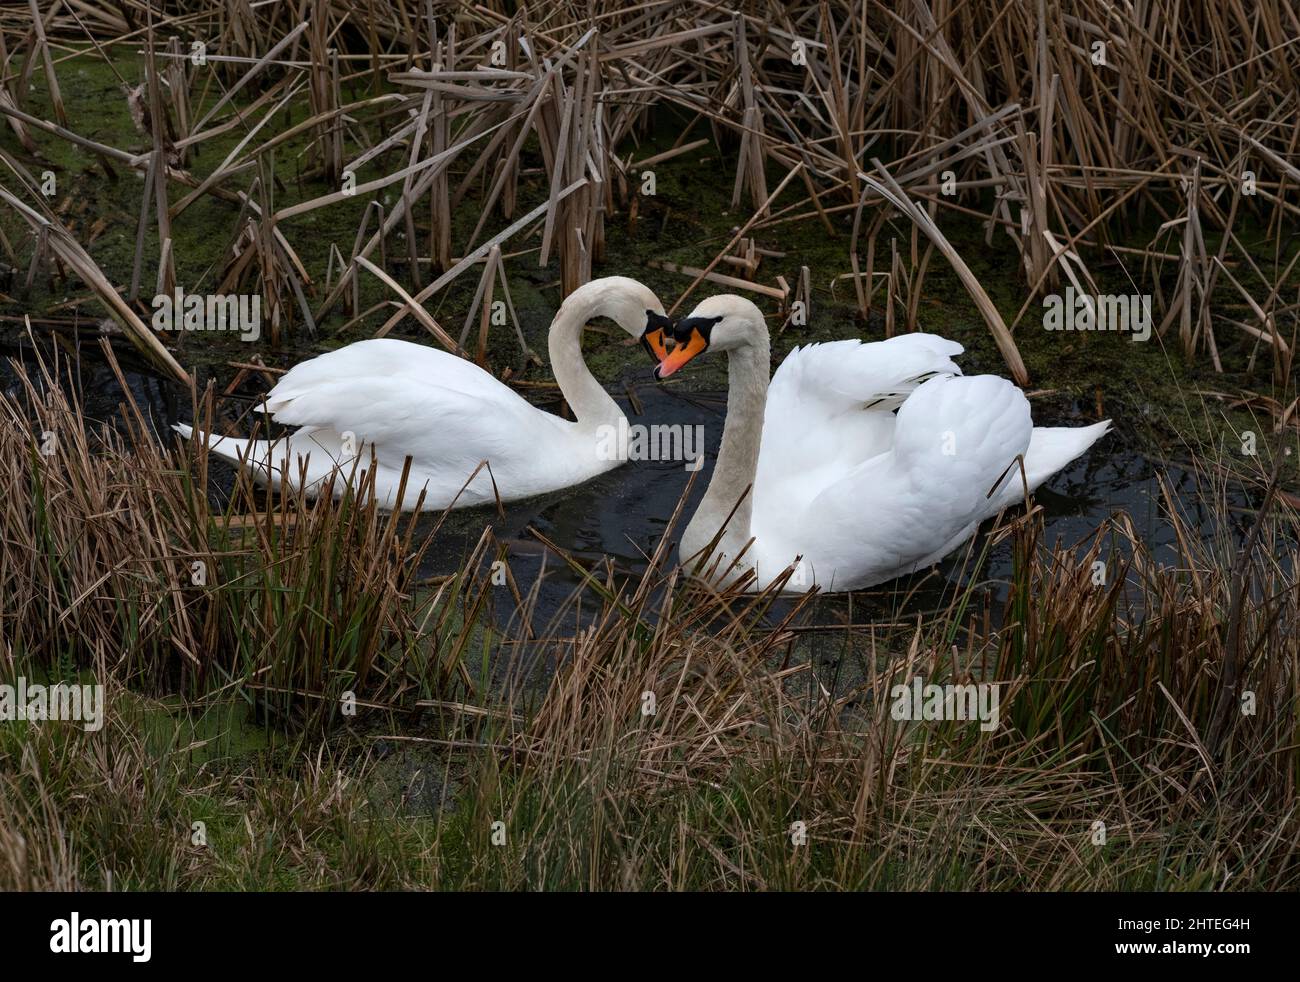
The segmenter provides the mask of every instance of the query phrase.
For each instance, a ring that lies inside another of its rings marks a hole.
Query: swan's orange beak
[[[689,337],[683,342],[679,341],[671,352],[666,355],[655,370],[656,379],[663,379],[674,373],[695,357],[705,351],[708,347],[709,342],[698,329],[691,328]]]
[[[664,328],[657,329],[648,329],[641,337],[642,344],[655,362],[661,362],[668,354]]]

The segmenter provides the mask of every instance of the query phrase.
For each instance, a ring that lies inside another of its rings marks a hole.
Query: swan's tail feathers
[[[1031,492],[1035,491],[1050,478],[1063,469],[1093,446],[1111,427],[1111,419],[1083,427],[1035,427],[1032,431],[1029,445],[1025,456],[1024,481],[1017,467],[1007,478],[998,497],[997,509],[1012,506],[1023,501],[1025,479]]]
[[[290,435],[273,441],[240,439],[196,432],[187,424],[174,424],[173,428],[185,438],[199,437],[212,455],[250,473],[256,482],[275,491],[303,486],[309,495],[314,495],[324,483],[341,473],[344,479],[334,488],[337,495],[346,483],[358,454],[364,461],[369,459],[370,449],[365,443],[354,447],[338,433],[330,429],[304,426]]]
[[[262,401],[254,406],[254,412],[260,415],[265,414],[275,419],[277,413],[287,408],[300,393],[277,394],[277,390],[272,390]]]
[[[265,483],[270,479],[267,462],[271,452],[271,442],[262,440],[252,440],[221,436],[195,431],[189,424],[177,423],[171,427],[185,439],[199,438],[212,455],[233,465],[250,471],[259,483]]]
[[[1107,420],[1084,427],[1034,427],[1026,457],[1025,469],[1031,491],[1035,489],[1053,475],[1064,468],[1090,448],[1111,429],[1111,420]]]

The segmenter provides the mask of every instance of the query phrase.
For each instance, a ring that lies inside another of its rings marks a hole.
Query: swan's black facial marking
[[[714,326],[723,319],[721,315],[714,317],[689,317],[681,318],[676,324],[673,332],[675,338],[679,344],[684,344],[690,341],[693,331],[698,332],[707,347],[711,339],[711,332]]]
[[[686,317],[676,323],[673,333],[677,344],[668,356],[661,360],[655,371],[656,378],[662,380],[675,372],[692,359],[708,349],[710,342],[712,329],[723,317]]]
[[[669,338],[673,336],[674,322],[670,317],[647,309],[647,325],[640,339],[643,345],[653,360],[657,363],[667,356],[667,343]]]
[[[667,338],[673,334],[674,324],[671,318],[647,309],[647,325],[640,339],[643,346],[656,364],[662,361],[667,355]]]

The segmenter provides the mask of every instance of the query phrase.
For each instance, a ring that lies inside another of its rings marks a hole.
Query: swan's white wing
[[[775,373],[769,387],[760,456],[760,474],[765,460],[774,468],[817,466],[849,456],[861,461],[884,448],[874,444],[879,434],[878,421],[898,406],[925,379],[936,374],[962,374],[951,358],[963,350],[961,345],[931,334],[913,333],[878,342],[863,342],[853,339],[815,344],[792,350]]]
[[[468,360],[444,351],[396,339],[381,338],[360,341],[300,363],[289,370],[266,396],[265,408],[274,414],[293,400],[321,386],[364,377],[383,379],[408,379],[436,384],[471,395],[499,390],[513,394],[490,374]]]
[[[810,500],[789,526],[756,529],[767,556],[772,548],[802,553],[823,588],[845,589],[869,585],[906,572],[946,546],[955,545],[991,509],[988,494],[1000,480],[1019,480],[1017,470],[1007,470],[1029,446],[1032,424],[1028,402],[1013,383],[995,376],[958,377],[940,376],[919,385],[898,411],[892,448],[845,472]],[[825,573],[834,570],[833,584]]]
[[[562,420],[539,411],[507,389],[505,398],[488,387],[471,395],[436,383],[404,378],[358,377],[321,383],[291,400],[273,416],[280,423],[351,433],[399,463],[406,454],[415,457],[417,464],[443,464],[453,467],[468,459],[478,460],[511,452],[529,455],[536,439],[553,437]]]
[[[575,443],[573,424],[537,409],[485,371],[457,356],[402,341],[379,339],[361,342],[300,364],[285,375],[266,398],[265,405],[277,422],[304,427],[318,447],[334,446],[348,432],[364,463],[373,449],[380,465],[392,474],[400,474],[406,456],[412,457],[412,487],[428,486],[431,501],[450,500],[484,459],[491,464],[491,479],[482,471],[461,503],[492,499],[492,481],[503,499],[519,498],[585,479],[603,468],[593,465],[595,450]],[[312,444],[297,440],[296,445],[310,450]]]
[[[890,448],[895,424],[894,409],[927,378],[939,373],[960,374],[960,368],[950,359],[964,350],[959,344],[934,335],[914,333],[871,344],[852,339],[804,346],[791,352],[775,373],[769,388],[755,487],[755,521],[790,513],[855,466]]]

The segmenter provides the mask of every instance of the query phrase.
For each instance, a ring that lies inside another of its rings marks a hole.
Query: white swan
[[[297,486],[304,472],[309,493],[338,469],[335,494],[342,493],[357,456],[356,472],[370,468],[372,447],[377,461],[375,495],[383,508],[395,508],[405,457],[413,461],[401,507],[411,511],[424,488],[426,511],[513,500],[578,484],[621,464],[602,437],[618,427],[625,415],[591,374],[581,355],[581,335],[587,320],[605,315],[642,342],[656,359],[664,357],[664,328],[670,324],[655,293],[629,277],[610,277],[591,281],[573,292],[560,306],[547,338],[552,371],[576,419],[571,422],[537,408],[481,368],[455,354],[396,339],[375,339],[358,342],[295,365],[268,393],[262,406],[277,422],[302,427],[287,437],[272,441],[207,436],[207,445],[214,455],[250,470],[260,484]],[[179,423],[174,428],[188,439],[193,428]],[[465,485],[483,460],[489,464]]]
[[[697,556],[709,556],[707,568],[726,581],[751,568],[756,575],[753,588],[761,590],[793,566],[786,592],[865,588],[934,564],[972,536],[980,522],[1025,497],[1018,455],[1031,491],[1090,447],[1109,429],[1110,420],[1080,428],[1034,428],[1027,399],[1013,383],[996,376],[963,377],[951,358],[963,350],[959,343],[917,332],[874,343],[847,340],[811,345],[792,351],[769,382],[769,336],[761,311],[747,299],[723,294],[705,300],[675,327],[676,346],[655,372],[662,379],[704,351],[729,353],[729,386],[726,421],[711,483],[682,537],[680,554],[689,567]]]

